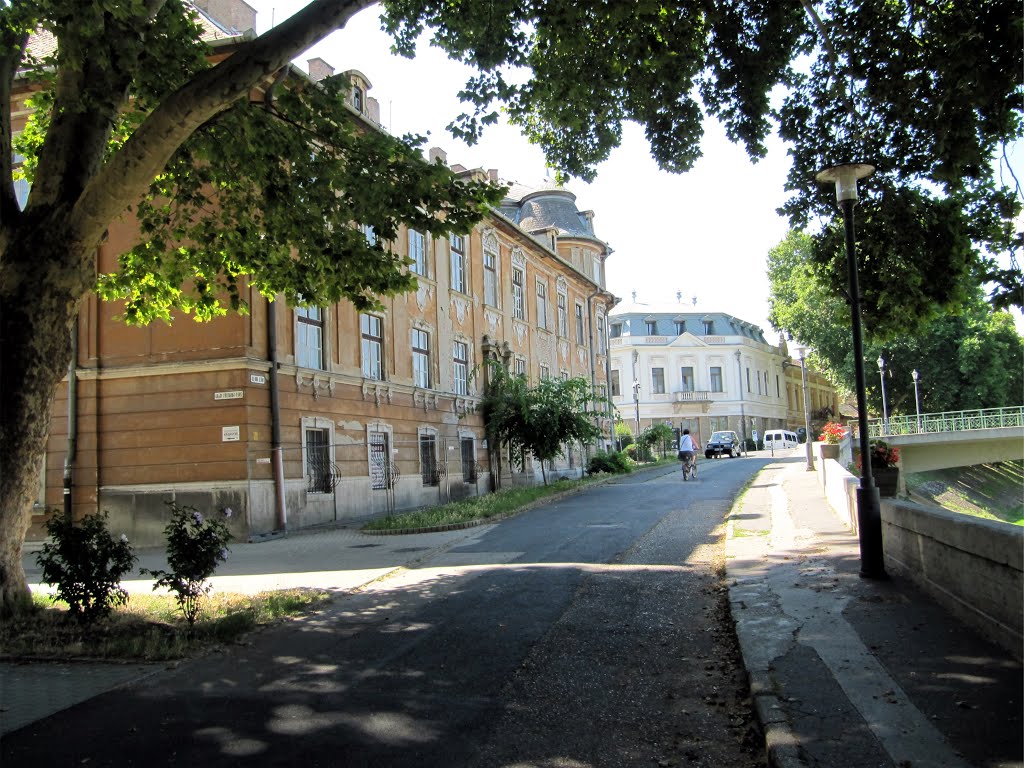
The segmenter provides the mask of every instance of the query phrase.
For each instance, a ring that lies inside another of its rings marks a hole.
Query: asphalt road
[[[763,766],[763,745],[754,726],[722,582],[722,523],[738,490],[766,461],[748,458],[701,461],[698,480],[683,482],[678,469],[629,476],[481,529],[457,547],[335,603],[318,615],[259,633],[249,644],[186,663],[135,686],[111,692],[3,738],[2,768],[18,766],[491,766],[561,768],[628,766]]]

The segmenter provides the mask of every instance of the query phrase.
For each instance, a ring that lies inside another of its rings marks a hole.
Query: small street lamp
[[[746,429],[745,414],[743,392],[743,380],[742,371],[741,352],[737,350],[734,354],[737,362],[738,378],[737,380],[740,400],[740,419],[742,446],[742,450],[746,452]]]
[[[919,379],[919,372],[915,369],[911,371],[914,384],[915,398],[915,406],[917,425],[917,432],[921,433],[921,426],[920,409],[918,385]]]
[[[827,169],[817,174],[817,182],[835,184],[837,200],[843,216],[844,222],[852,327],[861,465],[861,482],[856,492],[858,513],[858,530],[861,559],[860,575],[865,578],[886,579],[884,562],[879,494],[871,470],[868,434],[861,314],[855,245],[854,210],[857,199],[857,181],[872,174],[875,168],[869,164],[849,163]]]
[[[640,431],[640,421],[639,402],[640,384],[639,380],[635,380],[633,384],[633,390],[635,406],[636,432],[637,439],[639,439]]]
[[[876,361],[878,366],[880,376],[883,411],[883,415],[882,424],[885,434],[889,433],[888,423],[887,404],[885,384],[884,380],[885,362],[884,358],[880,355]]]
[[[806,471],[814,471],[812,448],[809,397],[809,392],[805,356],[806,348],[802,345],[795,347],[801,363],[801,370],[803,399],[805,426],[806,437],[805,441],[806,459]]]

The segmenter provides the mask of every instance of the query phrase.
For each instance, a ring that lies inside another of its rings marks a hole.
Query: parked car
[[[709,459],[725,455],[731,458],[740,456],[742,452],[742,447],[740,439],[734,431],[716,431],[712,435],[705,447],[705,457]]]

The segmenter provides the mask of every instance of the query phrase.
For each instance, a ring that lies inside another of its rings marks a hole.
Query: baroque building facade
[[[688,428],[703,445],[716,430],[732,430],[745,439],[762,436],[768,428],[783,428],[803,431],[803,398],[799,368],[795,369],[784,340],[777,346],[767,342],[760,327],[722,312],[702,312],[681,303],[647,304],[634,301],[616,306],[609,314],[610,350],[610,388],[618,416],[634,435],[655,424],[666,424],[678,431]],[[811,401],[819,411],[838,408],[835,392],[822,377],[816,375]]]
[[[90,295],[82,306],[76,333],[76,358],[54,406],[43,485],[28,539],[41,538],[47,509],[60,505],[67,461],[72,465],[71,499],[76,517],[98,510],[109,512],[112,531],[126,533],[137,546],[162,543],[169,499],[204,510],[230,507],[235,537],[249,537],[431,505],[489,490],[503,481],[491,475],[492,455],[477,408],[483,392],[485,360],[496,360],[534,381],[544,376],[585,377],[599,397],[607,393],[607,314],[616,299],[604,288],[605,261],[611,251],[594,233],[591,213],[577,210],[572,192],[548,183],[533,187],[512,183],[504,200],[465,237],[448,233],[440,222],[434,231],[402,230],[392,249],[408,257],[419,287],[413,292],[383,299],[381,311],[358,312],[350,303],[295,309],[244,288],[251,312],[199,324],[180,314],[173,323],[131,328],[117,319],[121,308]],[[368,77],[355,70],[342,73],[352,83],[349,111],[369,129],[382,130]],[[114,223],[98,255],[98,270],[109,271],[138,235],[135,223],[128,218]],[[555,464],[555,474],[576,475],[582,471],[585,448],[578,446]],[[535,483],[541,470],[527,461],[503,482]],[[229,30],[204,17],[220,40],[244,35],[245,17]],[[459,177],[499,179],[497,170],[451,167]],[[335,75],[330,66],[318,59],[310,61],[309,79]],[[446,162],[443,151],[433,148],[429,161]],[[610,418],[601,427],[610,436]]]

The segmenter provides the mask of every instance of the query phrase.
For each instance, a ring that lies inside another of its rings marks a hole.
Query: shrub
[[[42,582],[57,587],[53,599],[66,601],[72,616],[82,624],[90,624],[109,615],[114,606],[126,604],[128,597],[127,592],[119,586],[122,576],[131,570],[137,559],[125,535],[116,541],[107,529],[107,513],[86,516],[77,524],[61,513],[54,513],[46,523],[46,530],[52,541],[45,544],[36,558],[36,563],[42,567]]]
[[[592,456],[589,462],[586,474],[591,475],[602,472],[609,473],[626,473],[630,472],[632,468],[631,463],[627,461],[627,457],[624,452],[605,452],[601,451]]]
[[[205,517],[193,506],[178,506],[174,501],[170,501],[171,519],[164,531],[167,541],[167,559],[171,571],[143,569],[143,573],[156,577],[154,588],[166,587],[175,594],[178,605],[189,625],[193,625],[199,613],[202,597],[210,592],[211,586],[206,580],[215,572],[218,565],[226,560],[228,552],[226,544],[232,538],[224,521],[212,516]],[[230,517],[231,509],[221,511],[223,517]]]

